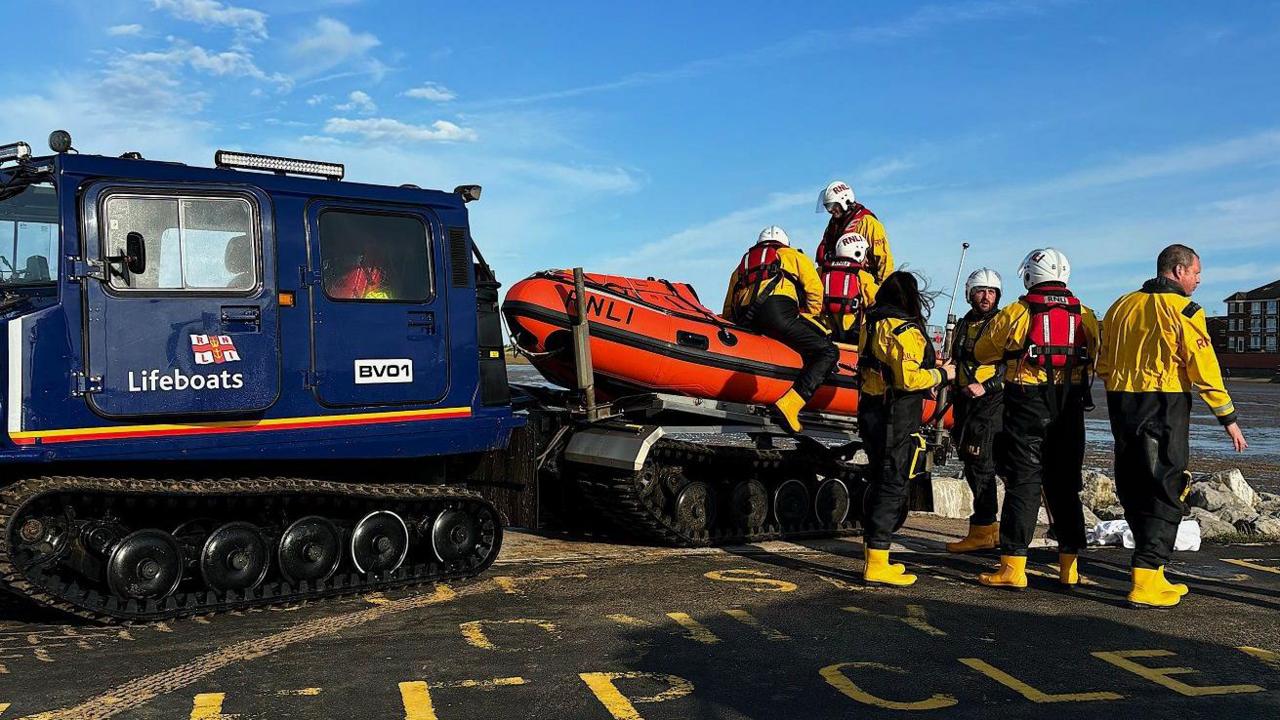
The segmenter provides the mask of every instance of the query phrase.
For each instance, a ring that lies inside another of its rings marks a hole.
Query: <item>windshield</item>
[[[0,286],[48,284],[55,282],[58,276],[59,240],[56,192],[49,183],[38,183],[29,186],[13,196],[0,200]]]

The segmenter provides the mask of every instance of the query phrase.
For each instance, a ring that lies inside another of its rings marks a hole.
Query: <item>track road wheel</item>
[[[258,528],[247,522],[232,522],[220,526],[208,536],[200,553],[200,571],[206,585],[215,590],[247,590],[257,587],[264,579],[270,566],[268,545]]]
[[[698,480],[687,484],[678,492],[674,505],[674,517],[676,525],[685,533],[696,535],[707,533],[714,521],[715,509],[714,491],[705,483]]]
[[[802,481],[794,479],[790,479],[783,482],[774,492],[773,505],[774,516],[779,524],[784,528],[795,528],[803,525],[810,516],[811,507],[810,500],[810,493]]]
[[[763,483],[757,480],[749,480],[736,484],[733,489],[730,500],[730,510],[735,529],[751,533],[759,531],[766,523],[769,510],[769,500],[767,491]]]
[[[312,515],[304,517],[292,523],[282,534],[277,549],[277,561],[284,577],[292,582],[309,581],[318,582],[326,580],[337,570],[342,557],[341,533],[335,524],[326,518]]]
[[[357,523],[353,530],[350,543],[350,552],[354,565],[359,572],[368,573],[391,572],[399,567],[407,555],[409,542],[409,533],[406,524],[398,514],[385,510],[370,512]]]
[[[494,553],[497,534],[497,519],[488,508],[482,508],[475,516],[455,507],[443,511],[432,521],[426,533],[430,538],[433,552],[439,561],[452,564],[460,563],[469,568],[481,566]]]
[[[815,511],[818,521],[825,525],[838,525],[844,521],[848,515],[851,503],[850,493],[844,482],[838,479],[827,479],[820,484],[815,494]]]
[[[144,529],[132,533],[123,538],[111,549],[106,566],[106,579],[110,591],[118,597],[136,599],[161,599],[173,593],[182,579],[183,569],[183,555],[179,545],[172,535],[157,529]]]

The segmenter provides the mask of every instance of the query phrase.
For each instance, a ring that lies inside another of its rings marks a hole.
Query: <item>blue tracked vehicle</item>
[[[524,421],[512,413],[494,278],[472,245],[465,202],[480,195],[476,185],[447,192],[342,182],[340,165],[219,151],[214,169],[148,160],[133,152],[117,158],[75,153],[61,130],[50,137],[51,156],[36,157],[24,142],[0,147],[0,319],[4,330],[0,502],[0,585],[36,602],[94,619],[142,621],[475,575],[494,561],[501,543],[502,519],[496,508],[465,485]]]
[[[50,135],[51,156],[35,157],[25,142],[0,146],[0,437],[0,587],[43,605],[102,621],[145,621],[467,577],[484,571],[498,556],[504,525],[576,529],[667,545],[696,546],[847,534],[864,485],[863,468],[849,461],[860,444],[853,418],[805,413],[805,436],[774,446],[785,435],[765,407],[649,392],[639,387],[597,404],[591,356],[590,297],[603,291],[582,284],[571,296],[587,296],[555,349],[576,367],[573,389],[507,382],[497,280],[471,240],[466,202],[479,198],[478,185],[447,192],[344,182],[342,165],[219,150],[214,169],[148,160],[135,153],[107,157],[75,153],[65,132]],[[725,442],[734,435],[750,437],[754,446]]]

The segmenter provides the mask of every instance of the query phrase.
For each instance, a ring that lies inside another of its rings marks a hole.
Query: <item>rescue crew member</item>
[[[882,283],[894,269],[894,263],[884,226],[870,210],[856,201],[853,190],[846,182],[836,180],[830,183],[820,192],[816,212],[828,212],[831,217],[816,252],[816,260],[820,266],[828,256],[833,254],[838,240],[850,233],[855,233],[865,238],[869,245],[866,263],[866,268],[878,283]]]
[[[336,298],[349,299],[389,299],[391,296],[388,289],[388,279],[384,270],[367,254],[361,254],[352,268],[343,275],[329,293]]]
[[[1089,392],[1087,382],[1092,358],[1096,357],[1099,339],[1096,315],[1080,302],[1067,287],[1071,268],[1065,254],[1051,247],[1032,251],[1022,263],[1018,272],[1028,293],[998,312],[974,346],[977,363],[1005,363],[1003,429],[997,463],[1007,487],[999,531],[1001,554],[999,571],[979,575],[979,581],[987,586],[1026,588],[1026,552],[1034,533],[1042,492],[1059,543],[1059,582],[1068,588],[1078,584],[1078,551],[1085,546],[1084,518],[1080,499],[1084,445],[1084,414]]]
[[[762,230],[756,243],[745,253],[730,279],[723,312],[725,318],[754,329],[796,351],[802,357],[802,367],[791,388],[773,404],[792,433],[802,429],[797,415],[834,368],[840,354],[817,318],[822,309],[823,289],[816,267],[801,251],[789,247],[789,237],[782,228],[772,225]]]
[[[862,319],[874,301],[878,286],[876,279],[865,269],[869,244],[862,236],[856,233],[847,233],[836,242],[834,251],[820,266],[823,289],[823,322],[831,330],[833,339],[838,343],[857,344]]]
[[[972,309],[956,324],[950,356],[958,367],[955,385],[953,434],[958,454],[963,463],[965,476],[973,493],[974,512],[970,518],[968,534],[964,539],[946,545],[948,552],[959,553],[993,549],[998,545],[999,533],[994,443],[1003,425],[1003,367],[977,362],[974,351],[978,339],[982,337],[998,311],[1002,288],[1001,276],[994,269],[980,268],[969,275],[965,284],[965,295]]]
[[[905,573],[905,566],[888,562],[892,535],[905,515],[908,482],[923,448],[919,434],[925,393],[955,378],[955,365],[936,366],[935,350],[927,335],[924,317],[930,309],[928,300],[921,295],[915,275],[902,271],[890,274],[879,288],[875,305],[868,314],[860,338],[859,368],[862,386],[857,415],[870,462],[865,517],[865,558],[864,581],[870,583],[904,586],[914,584],[917,576]]]
[[[1164,575],[1184,509],[1182,497],[1188,481],[1189,430],[1191,391],[1195,390],[1221,424],[1237,453],[1248,448],[1232,401],[1225,388],[1207,327],[1204,310],[1189,298],[1200,282],[1201,261],[1193,249],[1176,243],[1165,248],[1157,258],[1157,277],[1118,299],[1107,312],[1103,325],[1103,350],[1096,370],[1106,383],[1108,411],[1114,440],[1116,486],[1135,544],[1129,602],[1138,607],[1172,607],[1187,593],[1187,585],[1169,583]]]

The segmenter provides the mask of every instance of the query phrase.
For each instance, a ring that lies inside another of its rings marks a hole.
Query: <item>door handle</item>
[[[430,335],[434,335],[436,331],[435,320],[435,314],[431,311],[409,311],[408,316],[408,326],[411,330],[415,330],[420,333]]]
[[[247,306],[222,306],[220,310],[220,319],[224,329],[231,331],[259,331],[261,324],[261,307],[249,305]]]

